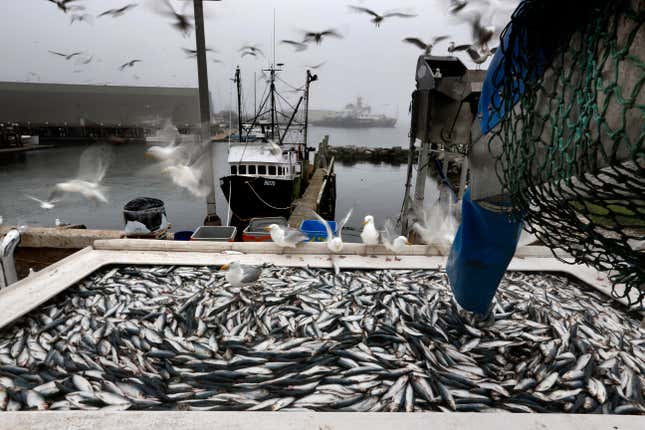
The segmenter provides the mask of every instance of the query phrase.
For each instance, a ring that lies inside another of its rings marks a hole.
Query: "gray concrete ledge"
[[[116,429],[139,430],[157,430],[171,428],[175,430],[214,430],[249,430],[270,429],[299,430],[383,430],[387,429],[434,430],[476,429],[481,430],[535,430],[558,429],[587,430],[642,430],[645,418],[637,416],[540,414],[513,414],[507,413],[491,414],[469,413],[326,413],[248,412],[103,412],[77,411],[73,412],[7,412],[0,415],[0,430],[29,429],[52,430],[56,429],[77,430],[83,429],[100,430]]]

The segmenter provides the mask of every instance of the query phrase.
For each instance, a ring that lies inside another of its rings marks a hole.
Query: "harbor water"
[[[159,198],[165,202],[168,217],[174,231],[193,230],[202,223],[205,213],[205,201],[174,185],[168,176],[164,175],[152,159],[144,156],[146,145],[139,143],[114,145],[114,157],[104,183],[108,188],[109,204],[96,204],[78,197],[68,197],[50,210],[45,210],[27,196],[46,199],[55,183],[75,177],[83,145],[76,143],[23,154],[13,160],[0,160],[0,213],[6,225],[53,226],[56,219],[73,224],[85,224],[88,228],[105,229],[123,229],[122,208],[130,200],[139,196]],[[336,164],[337,196],[336,216],[341,219],[351,207],[355,210],[344,234],[349,241],[357,241],[363,216],[369,213],[374,216],[378,224],[382,224],[386,217],[398,217],[401,208],[407,165],[396,165],[360,163],[351,165]],[[309,142],[317,145],[327,133],[330,137],[330,145],[380,147],[407,146],[409,122],[405,120],[393,128],[350,129],[310,127]],[[226,170],[227,144],[222,142],[216,149],[216,176],[220,178]],[[217,186],[217,210],[222,220],[226,220],[228,207],[221,190]],[[433,198],[433,188],[429,186],[428,201]]]

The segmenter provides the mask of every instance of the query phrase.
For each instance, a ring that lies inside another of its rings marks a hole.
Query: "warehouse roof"
[[[169,119],[176,125],[194,125],[199,123],[199,97],[197,88],[158,87],[137,87],[94,85],[81,85],[36,83],[0,82],[0,122],[13,122],[36,125],[61,125],[66,124],[72,126],[102,124],[106,126],[142,126],[156,119]]]

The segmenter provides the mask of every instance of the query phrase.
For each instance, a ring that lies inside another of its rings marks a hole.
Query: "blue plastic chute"
[[[497,212],[486,209],[470,200],[470,190],[467,190],[462,202],[462,220],[453,243],[446,268],[450,284],[456,300],[466,310],[480,314],[485,314],[489,308],[499,284],[513,256],[522,231],[522,223],[512,220],[506,212]]]

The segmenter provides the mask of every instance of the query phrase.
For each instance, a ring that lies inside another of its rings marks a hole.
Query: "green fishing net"
[[[487,112],[499,121],[491,132],[489,149],[496,159],[497,174],[516,211],[524,219],[527,229],[556,252],[556,256],[571,263],[585,263],[607,272],[614,285],[612,294],[628,299],[631,305],[642,305],[645,294],[645,194],[643,138],[645,134],[645,95],[642,90],[645,79],[645,35],[642,27],[645,9],[643,0],[589,0],[581,1],[525,0],[519,6],[501,37],[503,56],[500,62],[490,65],[496,92]],[[559,249],[572,257],[565,259]]]

